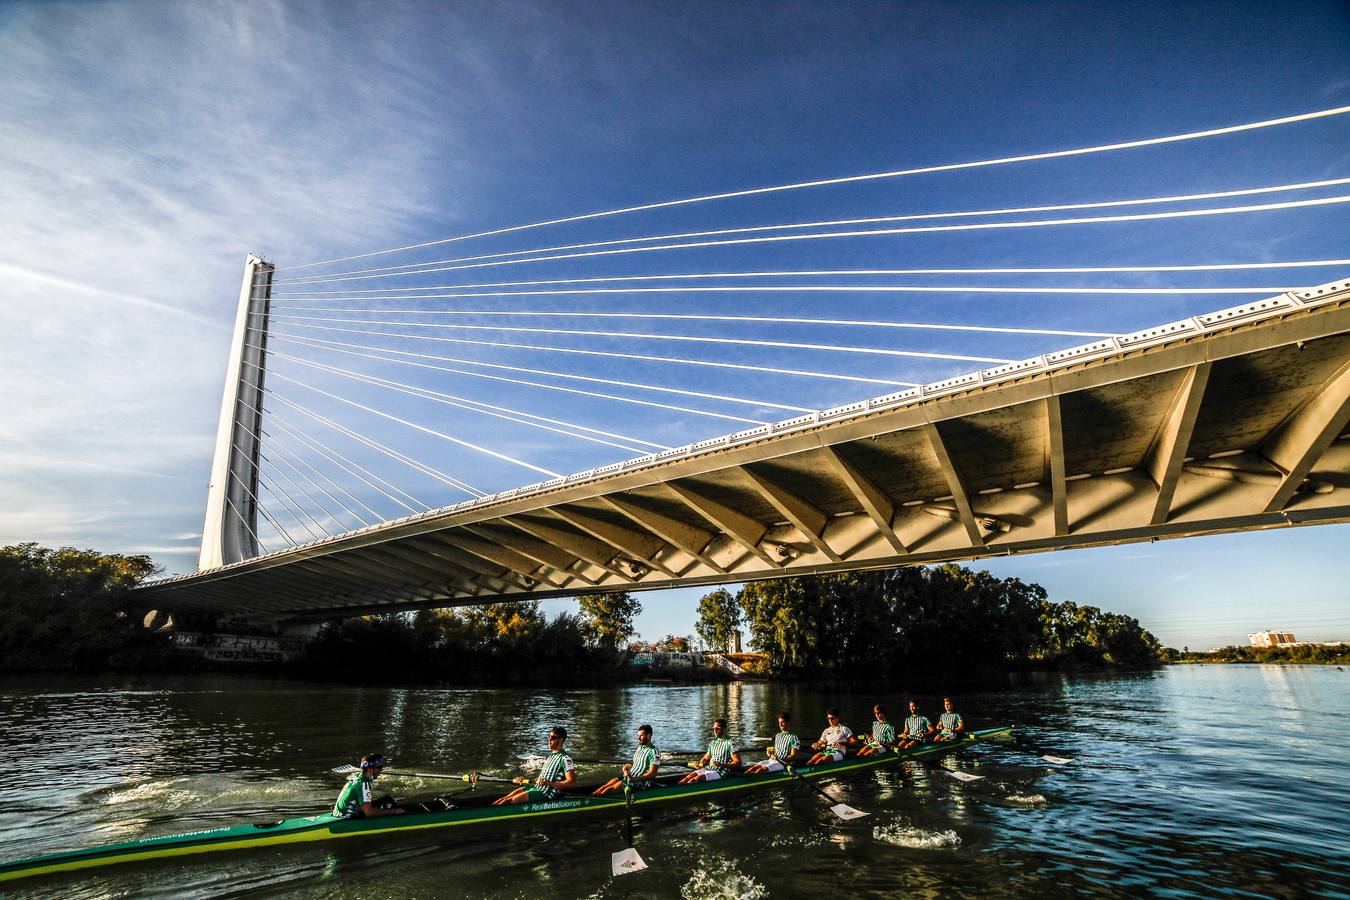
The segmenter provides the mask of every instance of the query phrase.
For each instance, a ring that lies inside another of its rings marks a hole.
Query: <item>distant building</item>
[[[1252,646],[1260,648],[1294,644],[1298,642],[1292,632],[1266,631],[1249,634],[1249,639]]]

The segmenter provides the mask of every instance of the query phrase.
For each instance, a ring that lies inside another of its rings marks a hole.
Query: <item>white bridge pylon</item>
[[[271,265],[249,257],[208,503],[200,571],[143,586],[142,602],[155,608],[282,621],[587,593],[716,584],[818,572],[857,570],[1285,526],[1350,521],[1350,280],[1323,285],[764,426],[379,524],[257,556],[258,413]]]
[[[261,550],[258,538],[258,483],[261,417],[265,384],[265,360],[272,266],[251,254],[246,262],[225,384],[208,494],[198,570],[211,569],[257,556]]]

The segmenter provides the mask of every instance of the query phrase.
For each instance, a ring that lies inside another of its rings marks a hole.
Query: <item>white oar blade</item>
[[[615,877],[647,869],[647,865],[635,848],[629,848],[612,854],[612,873]]]
[[[331,771],[338,774],[351,774],[360,771],[358,767],[348,764],[332,767]]]
[[[847,821],[867,816],[869,814],[841,803],[835,805],[830,808],[835,815],[842,820]]]
[[[1072,759],[1049,755],[1043,755],[1041,758],[1046,761],[1056,765],[1066,765],[1072,762]]]
[[[948,776],[963,782],[972,782],[977,780],[981,780],[984,776],[975,775],[962,771],[957,770],[953,771],[947,771]]]

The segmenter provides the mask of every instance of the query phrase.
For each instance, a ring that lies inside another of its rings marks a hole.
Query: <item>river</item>
[[[650,869],[617,880],[609,874],[610,853],[623,847],[617,823],[592,817],[512,832],[503,828],[259,849],[129,865],[4,885],[4,896],[349,897],[742,897],[946,895],[1033,896],[1078,892],[1100,896],[1350,896],[1350,673],[1331,667],[1192,665],[1133,675],[1026,678],[957,696],[972,727],[1015,722],[1021,737],[968,749],[953,759],[859,775],[827,787],[837,799],[870,813],[865,819],[840,823],[805,785],[640,815],[635,840]],[[605,690],[362,688],[227,677],[33,677],[0,680],[0,733],[8,772],[0,831],[0,859],[127,839],[316,812],[330,805],[342,782],[327,769],[378,748],[403,768],[512,774],[515,754],[540,747],[549,725],[564,723],[577,757],[627,753],[635,725],[651,722],[660,747],[696,747],[712,718],[725,715],[743,745],[772,734],[774,712],[791,708],[803,737],[819,733],[827,705],[839,705],[855,731],[866,728],[876,698],[899,710],[903,696],[780,684],[654,685]],[[384,786],[403,794],[435,794],[437,783],[387,779]],[[947,776],[956,767],[984,778],[966,782]],[[940,696],[922,692],[921,705],[935,712]],[[1045,762],[1043,753],[1072,759],[1066,766]]]

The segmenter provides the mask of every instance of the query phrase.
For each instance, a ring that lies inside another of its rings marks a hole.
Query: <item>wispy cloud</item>
[[[410,84],[391,47],[358,57],[316,10],[279,3],[41,4],[9,9],[0,40],[0,232],[0,348],[6,376],[0,386],[0,542],[33,539],[81,545],[115,537],[109,522],[145,529],[138,538],[157,553],[198,524],[242,258],[277,246],[302,255],[368,235],[397,232],[438,180],[432,150],[452,143],[444,119],[433,125],[409,109],[427,88]],[[131,517],[152,507],[159,516],[132,526]],[[171,490],[152,482],[176,479]]]

